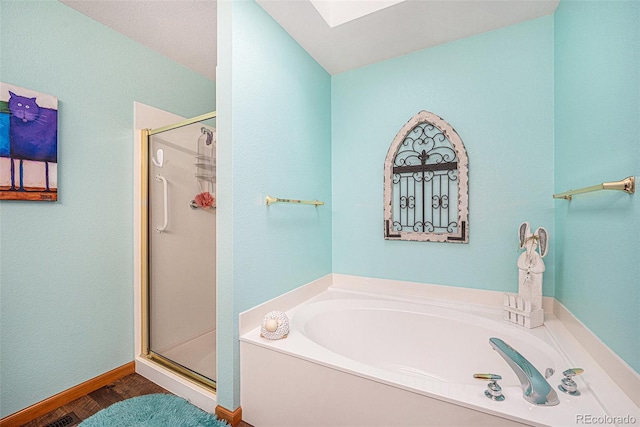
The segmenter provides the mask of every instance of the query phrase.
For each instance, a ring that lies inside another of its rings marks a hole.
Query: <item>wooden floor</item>
[[[125,377],[56,409],[22,426],[23,427],[45,427],[61,418],[71,414],[75,416],[76,421],[65,426],[74,426],[92,415],[114,403],[134,397],[148,394],[159,393],[169,393],[168,391],[139,375],[134,373]],[[239,427],[251,427],[248,423],[241,422]]]

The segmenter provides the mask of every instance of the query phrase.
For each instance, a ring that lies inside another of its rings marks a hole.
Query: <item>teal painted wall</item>
[[[226,206],[218,210],[218,230],[223,230],[218,241],[218,304],[218,404],[233,410],[240,404],[239,371],[238,313],[287,292],[331,272],[331,77],[254,1],[218,2],[219,42],[219,70],[217,86],[224,89],[218,93],[219,120],[218,161],[229,175],[218,180],[219,206]],[[267,195],[284,198],[324,200],[325,206],[278,204],[267,207],[264,200]]]
[[[559,192],[623,178],[640,175],[640,3],[636,1],[562,1],[555,15],[555,189]],[[620,192],[602,192],[576,196],[571,202],[557,201],[555,211],[558,234],[556,242],[556,297],[606,344],[638,372],[640,372],[640,336],[637,329],[640,323],[640,198],[637,191],[633,196]]]
[[[188,117],[215,110],[215,83],[105,27],[58,2],[1,1],[0,75],[2,81],[56,96],[59,100],[59,201],[54,203],[1,201],[0,284],[0,418],[134,359],[133,326],[133,102],[138,101]]]
[[[532,227],[544,226],[555,240],[553,206],[553,16],[548,16],[332,76],[333,270],[339,273],[502,291],[517,291],[518,225],[528,220]],[[393,139],[402,126],[420,110],[430,111],[444,118],[455,128],[465,144],[469,159],[469,215],[470,233],[469,244],[398,241],[388,241],[383,238],[383,170],[386,154]],[[545,260],[544,295],[554,295],[554,244]]]

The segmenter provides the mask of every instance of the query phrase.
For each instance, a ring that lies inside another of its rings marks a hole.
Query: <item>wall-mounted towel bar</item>
[[[324,205],[324,202],[316,200],[311,201],[307,200],[284,199],[272,197],[270,196],[266,196],[266,204],[269,205],[276,203],[283,203],[302,204],[306,204],[318,206],[320,205]]]
[[[632,195],[635,191],[635,176],[630,176],[622,180],[613,182],[606,182],[592,186],[574,190],[569,190],[569,191],[553,195],[553,198],[563,198],[561,199],[571,200],[573,195],[601,190],[615,190],[624,191]]]

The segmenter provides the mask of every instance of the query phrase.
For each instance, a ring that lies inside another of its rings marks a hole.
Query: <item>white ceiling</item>
[[[321,65],[332,75],[433,46],[550,14],[557,8],[560,0],[295,0],[257,0],[258,4],[270,15]],[[140,43],[215,81],[216,52],[217,0],[60,0],[65,4]]]
[[[306,0],[256,0],[260,5],[319,63],[332,75],[444,43],[550,14],[555,11],[560,0],[500,0],[496,1],[474,0],[406,0],[332,28],[325,21],[310,2]],[[333,0],[339,3],[352,3],[359,0]]]
[[[63,3],[91,18],[210,79],[215,81],[215,70],[217,58],[217,0],[59,0]]]

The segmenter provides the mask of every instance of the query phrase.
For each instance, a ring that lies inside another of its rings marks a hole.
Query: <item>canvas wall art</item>
[[[0,200],[23,200],[56,201],[58,196],[57,170],[58,172],[57,143],[58,98],[6,83],[0,82]]]

